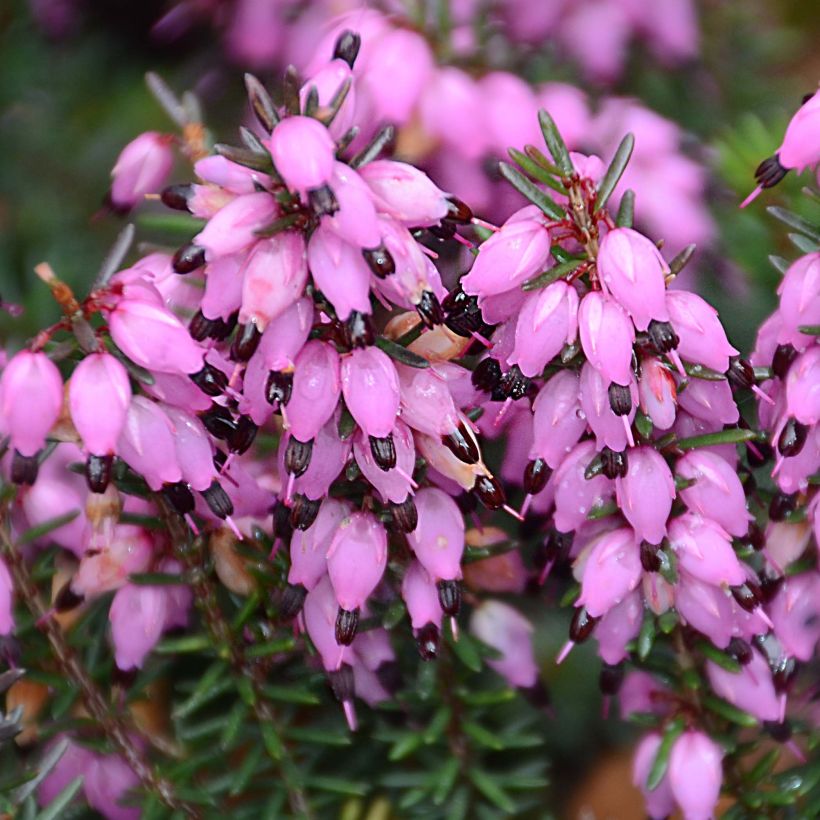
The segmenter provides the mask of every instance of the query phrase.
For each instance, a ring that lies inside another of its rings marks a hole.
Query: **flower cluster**
[[[176,250],[152,250],[124,269],[116,260],[80,302],[46,265],[37,268],[65,315],[5,363],[0,381],[3,478],[11,484],[0,565],[0,635],[14,631],[13,599],[29,561],[46,543],[58,546],[49,612],[66,630],[79,613],[112,592],[108,616],[115,663],[122,672],[140,669],[164,633],[187,628],[196,587],[211,566],[225,590],[249,603],[237,617],[243,646],[217,648],[250,682],[241,708],[259,705],[253,677],[240,653],[278,654],[273,629],[294,630],[287,644],[322,666],[352,728],[356,727],[355,696],[373,705],[392,698],[402,628],[428,662],[459,640],[458,615],[468,607],[470,640],[485,648],[488,666],[536,702],[544,702],[528,619],[498,595],[541,594],[564,576],[564,598],[575,606],[559,664],[576,644],[595,637],[602,662],[601,689],[651,728],[638,746],[633,773],[653,818],[680,809],[687,820],[713,815],[726,771],[745,765],[737,743],[715,741],[721,726],[761,726],[800,757],[800,745],[790,739],[799,665],[813,658],[820,633],[816,558],[809,550],[818,522],[820,253],[811,251],[787,268],[776,313],[763,326],[750,362],[731,345],[715,310],[695,292],[670,287],[693,253],[691,246],[672,258],[633,225],[635,193],[628,189],[632,134],[610,150],[612,160],[571,152],[547,111],[524,123],[537,104],[530,89],[508,74],[474,80],[456,69],[437,68],[421,35],[365,13],[366,43],[353,30],[332,30],[303,81],[289,69],[279,106],[255,77],[245,77],[255,126],[241,129],[242,146],[209,145],[204,127],[187,125],[181,139],[145,133],[126,148],[114,168],[110,204],[124,211],[153,196],[197,226]],[[418,107],[444,137],[461,124],[456,144],[470,162],[517,145],[498,173],[530,202],[497,226],[476,218],[464,202],[413,165],[389,158],[395,131],[382,120],[406,121]],[[75,740],[40,792],[46,802],[82,772],[87,801],[111,818],[137,816],[117,801],[136,783],[154,782],[138,756],[99,755]],[[447,89],[454,99],[487,94],[492,149],[454,102],[431,112],[428,88]],[[810,101],[791,125],[777,162],[803,167],[817,158],[789,159],[793,139],[809,140]],[[167,185],[177,144],[192,161],[196,182]],[[263,598],[271,616],[261,627],[244,625]],[[639,108],[610,102],[624,121],[641,121]],[[214,601],[195,602],[210,625]],[[499,465],[484,442],[501,439]],[[422,74],[411,80],[401,67],[410,60]],[[535,147],[538,123],[550,157]],[[740,415],[757,397],[757,419]],[[456,271],[458,252],[472,264]]]

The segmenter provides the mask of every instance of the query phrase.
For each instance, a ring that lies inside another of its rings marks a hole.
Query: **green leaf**
[[[368,792],[368,786],[364,783],[342,778],[314,775],[316,776],[308,776],[305,781],[307,786],[320,790],[348,796],[366,796]]]
[[[169,213],[161,212],[152,212],[138,213],[135,220],[139,226],[146,230],[179,235],[188,238],[202,230],[203,221],[187,214],[181,213]]]
[[[337,728],[324,729],[305,727],[291,727],[287,729],[285,733],[287,738],[301,742],[336,747],[342,747],[349,746],[353,743],[348,731]]]
[[[493,777],[483,770],[476,768],[470,768],[468,772],[470,779],[476,788],[483,796],[500,810],[508,814],[512,814],[516,807],[514,801],[510,798]]]
[[[783,223],[795,229],[816,242],[820,242],[820,230],[814,225],[799,215],[778,206],[770,206],[766,208],[767,212]]]
[[[602,210],[606,205],[611,195],[618,184],[627,166],[633,152],[635,140],[633,134],[627,132],[618,147],[612,160],[598,186],[598,194],[594,208],[595,213]]]
[[[601,504],[601,502],[593,506],[587,514],[587,520],[598,520],[604,518],[617,512],[620,509],[615,501],[609,501],[611,502]]]
[[[741,710],[722,699],[711,695],[704,695],[702,699],[703,704],[711,711],[731,722],[746,728],[752,728],[759,725],[758,719],[746,712]]]
[[[563,177],[570,177],[575,171],[566,145],[553,119],[546,110],[542,109],[538,113],[539,124],[548,149],[560,172]]]
[[[798,327],[799,331],[805,335],[820,336],[820,325],[802,325]]]
[[[397,361],[408,366],[421,369],[429,367],[430,363],[423,357],[419,355],[383,336],[379,336],[376,340],[376,346],[392,358]]]
[[[236,776],[231,787],[229,794],[235,796],[242,794],[246,791],[247,786],[259,766],[263,754],[262,747],[258,745],[252,745],[236,771]]]
[[[695,364],[688,362],[684,362],[684,369],[689,377],[710,381],[726,381],[726,375],[717,371],[711,369],[700,364]]]
[[[704,640],[698,640],[695,644],[696,648],[708,659],[727,671],[734,673],[740,673],[741,667],[739,662],[727,654],[716,647],[708,641]]]
[[[267,657],[292,650],[295,644],[295,640],[292,635],[271,641],[250,646],[245,651],[247,658],[256,658]]]
[[[423,735],[419,732],[411,730],[392,746],[388,754],[388,760],[392,762],[397,762],[407,757],[419,748],[423,743]]]
[[[543,213],[554,219],[563,219],[565,215],[564,210],[534,183],[528,179],[517,169],[505,162],[499,162],[499,170],[502,176],[520,193],[533,204],[537,206]]]
[[[807,254],[816,252],[818,249],[818,243],[798,233],[789,233],[788,238],[802,253]]]
[[[617,227],[624,227],[631,228],[634,221],[635,192],[629,188],[623,195],[620,202],[618,212],[616,216],[616,223]]]
[[[270,757],[275,760],[280,760],[283,754],[284,750],[282,741],[278,734],[276,727],[270,721],[264,721],[260,725],[263,741],[266,749]]]
[[[270,684],[266,684],[262,686],[262,691],[266,698],[278,702],[302,705],[318,705],[321,701],[319,697],[314,693],[300,688],[296,686],[281,686]]]
[[[233,683],[228,674],[228,667],[223,661],[217,661],[211,665],[199,681],[190,696],[173,710],[172,715],[178,719],[186,717],[194,712],[203,705],[213,700],[232,688]]]
[[[65,809],[77,793],[82,785],[84,778],[81,776],[75,779],[58,794],[45,809],[36,815],[36,820],[57,820],[61,817],[61,812]]]
[[[680,450],[689,450],[704,447],[723,444],[735,444],[753,440],[757,438],[757,432],[740,428],[733,428],[717,432],[689,437],[677,440],[676,445]]]
[[[531,291],[543,288],[577,269],[582,264],[587,260],[584,259],[574,259],[557,264],[543,273],[523,283],[522,290],[527,291]]]
[[[651,419],[641,411],[639,409],[636,413],[634,421],[635,427],[642,438],[647,439],[651,436],[653,429],[653,425]]]
[[[180,653],[195,653],[207,650],[212,648],[212,643],[210,637],[205,634],[195,634],[193,635],[187,635],[176,638],[165,638],[156,646],[154,651],[159,654],[168,655]]]
[[[134,573],[129,576],[129,582],[136,585],[155,586],[178,586],[186,583],[184,578],[179,575],[174,575],[166,573],[152,572]]]
[[[452,645],[454,652],[461,662],[469,669],[474,672],[480,672],[482,665],[481,658],[474,640],[467,634],[462,632],[458,640],[453,640]]]
[[[644,618],[638,637],[637,642],[638,655],[641,660],[645,660],[649,654],[652,648],[656,634],[656,628],[654,616],[648,613]]]
[[[493,750],[500,751],[505,748],[505,743],[501,738],[480,725],[471,721],[466,721],[462,723],[462,728],[465,733],[480,745]]]
[[[391,125],[387,125],[380,130],[373,138],[370,143],[348,162],[351,167],[356,169],[377,158],[384,148],[393,141],[395,134],[395,128]]]
[[[450,756],[435,776],[432,797],[434,805],[441,806],[450,794],[454,786],[458,776],[460,761],[455,757]]]
[[[452,710],[447,706],[441,706],[436,712],[429,724],[422,734],[423,741],[425,745],[430,745],[435,742],[442,736],[450,721],[452,714]]]
[[[768,259],[775,269],[781,274],[785,274],[790,265],[789,261],[781,256],[775,255],[769,255]]]
[[[670,752],[675,741],[684,730],[684,720],[677,718],[668,724],[665,730],[654,761],[647,777],[646,786],[648,790],[652,791],[658,786],[665,775],[668,767]]]
[[[555,177],[553,173],[551,173],[539,163],[526,154],[514,148],[509,148],[508,154],[530,177],[543,184],[562,194],[567,194],[566,189]]]
[[[232,708],[227,717],[224,729],[220,738],[219,745],[221,750],[225,751],[231,748],[241,729],[245,718],[247,714],[247,707],[242,701],[237,701]]]
[[[257,237],[264,238],[268,238],[285,231],[304,221],[304,215],[299,212],[280,216],[264,227],[254,232]]]
[[[38,539],[71,522],[81,513],[78,508],[48,520],[27,530],[17,539],[17,543],[22,544],[26,544]]]
[[[690,244],[684,248],[681,252],[676,255],[670,263],[670,274],[674,276],[678,275],[685,267],[689,263],[697,248],[696,244]]]

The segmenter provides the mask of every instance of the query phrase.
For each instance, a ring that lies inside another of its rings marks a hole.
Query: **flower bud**
[[[392,217],[409,228],[430,226],[439,223],[448,213],[450,208],[447,195],[436,186],[424,172],[406,163],[389,160],[377,160],[362,167],[360,174],[373,192],[376,205],[379,211]]]
[[[127,211],[143,200],[146,194],[158,193],[164,186],[170,174],[173,164],[173,154],[171,148],[173,137],[155,132],[147,132],[140,135],[125,146],[121,152],[111,173],[112,181],[110,196],[112,203],[117,210]]]
[[[131,401],[126,418],[126,422],[118,442],[117,451],[121,458],[138,474],[143,476],[151,489],[158,491],[163,483],[176,483],[182,479],[181,468],[176,456],[175,431],[170,419],[156,403],[142,396],[134,396]]]
[[[674,379],[668,369],[657,359],[652,356],[641,361],[640,377],[638,383],[641,410],[647,415],[658,430],[669,430],[674,423],[676,415],[676,389]]]
[[[211,217],[201,232],[193,238],[193,244],[206,250],[206,258],[210,261],[222,256],[234,254],[247,248],[258,239],[257,232],[272,222],[280,211],[275,198],[267,192],[257,192],[241,195],[226,205]]]
[[[332,346],[317,340],[313,340],[306,343],[296,358],[291,397],[287,406],[287,421],[291,434],[301,441],[306,442],[314,438],[323,425],[330,419],[336,407],[341,391],[339,356]]]
[[[616,228],[605,235],[601,242],[597,259],[597,266],[602,285],[630,315],[637,329],[641,331],[647,330],[651,320],[665,322],[670,319],[665,300],[665,275],[668,271],[668,267],[656,246],[646,237],[630,228]]]
[[[727,533],[717,524],[709,519],[693,513],[687,513],[672,520],[669,529],[669,539],[677,555],[680,566],[692,576],[705,583],[717,586],[724,584],[731,585],[742,584],[745,580],[745,572],[734,551]]]
[[[601,534],[587,547],[588,553],[583,559],[581,583],[581,593],[576,606],[584,606],[591,617],[597,618],[603,615],[620,602],[639,584],[642,571],[639,553],[639,548],[632,530],[628,528],[622,528]]]
[[[334,535],[327,553],[328,572],[337,601],[341,609],[349,612],[360,608],[381,580],[387,562],[387,540],[385,530],[379,521],[370,513],[356,512],[343,520]]]
[[[781,701],[775,690],[770,669],[768,663],[758,651],[752,650],[750,662],[743,666],[739,672],[733,672],[725,669],[710,660],[706,664],[706,672],[711,686],[717,695],[736,707],[754,716],[762,721],[780,721]]]
[[[362,349],[355,349],[347,356],[343,358],[341,368],[342,389],[346,405],[363,432],[376,438],[386,438],[394,427],[400,404],[399,383],[398,375],[392,361],[383,351],[375,346]]]
[[[320,188],[329,182],[334,169],[335,157],[335,144],[326,127],[317,120],[310,117],[300,116],[290,116],[277,123],[270,138],[269,146],[275,167],[289,188],[303,195],[308,191]]]
[[[698,363],[724,374],[729,366],[729,357],[737,355],[738,351],[730,345],[716,310],[698,295],[684,290],[667,291],[666,302],[672,324],[680,339],[677,351],[681,358],[693,363]]]
[[[551,469],[556,469],[580,438],[586,428],[586,420],[579,403],[579,378],[576,373],[570,370],[561,370],[545,382],[533,404],[533,443],[529,458],[542,458]]]
[[[0,379],[0,421],[3,431],[10,436],[11,446],[23,457],[32,457],[43,447],[47,435],[57,420],[62,407],[63,397],[62,378],[56,365],[43,353],[24,350],[14,355],[7,363]]]

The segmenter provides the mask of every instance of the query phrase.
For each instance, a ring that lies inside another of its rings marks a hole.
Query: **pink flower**
[[[694,363],[701,364],[723,374],[729,367],[729,357],[739,354],[737,350],[729,344],[726,334],[721,324],[716,310],[696,294],[681,290],[667,291],[666,302],[672,324],[680,340],[677,351],[681,358]]]
[[[409,427],[397,418],[393,429],[392,436],[396,453],[396,466],[385,471],[375,461],[370,444],[365,434],[360,431],[355,434],[353,440],[353,449],[356,462],[365,478],[377,491],[385,503],[402,504],[412,492],[412,474],[415,468],[415,449],[413,436]]]
[[[233,162],[220,155],[212,154],[196,161],[194,165],[194,172],[202,180],[224,189],[233,194],[250,194],[258,191],[258,184],[266,188],[271,180],[268,176],[259,172]]]
[[[117,755],[94,756],[94,762],[85,773],[84,789],[89,805],[96,809],[108,820],[138,820],[143,813],[138,806],[125,806],[120,802],[127,792],[137,788],[140,784],[139,778],[123,758]]]
[[[464,538],[465,527],[462,514],[452,497],[440,489],[430,487],[419,490],[415,496],[415,502],[418,513],[418,522],[415,530],[407,535],[408,541],[416,556],[429,574],[436,580],[453,580],[461,577],[461,560],[465,545]]]
[[[661,820],[671,814],[675,807],[675,802],[672,794],[668,775],[664,775],[659,784],[651,792],[647,787],[647,780],[656,758],[662,739],[658,733],[650,733],[645,736],[637,747],[633,761],[633,784],[641,790],[646,804],[646,809],[652,820]]]
[[[314,118],[302,116],[292,116],[284,119],[274,128],[269,145],[275,167],[289,188],[303,195],[308,191],[318,189],[328,184],[333,173],[335,160],[335,145],[327,128]]]
[[[788,413],[801,423],[807,425],[817,425],[820,421],[820,346],[814,345],[801,354],[791,365],[786,380],[786,404]]]
[[[117,439],[122,431],[131,397],[131,389],[128,373],[119,361],[108,353],[95,353],[87,356],[75,369],[69,384],[69,404],[72,420],[88,451],[94,455],[102,456],[115,453]]]
[[[735,470],[726,461],[716,454],[700,450],[692,450],[677,461],[676,472],[681,478],[696,481],[693,485],[682,490],[680,496],[689,509],[708,517],[717,523],[730,534],[737,536],[745,535],[752,517],[747,510],[744,490]]]
[[[169,176],[173,165],[173,154],[171,148],[173,137],[155,132],[146,132],[137,137],[122,150],[111,173],[112,181],[110,196],[114,206],[125,211],[129,210],[143,199],[146,194],[157,193],[161,190]]]
[[[288,576],[288,583],[293,585],[300,584],[308,591],[313,590],[327,571],[327,553],[334,535],[340,524],[350,512],[349,506],[335,499],[326,498],[321,505],[316,519],[310,527],[305,530],[294,530],[290,546],[291,565]]]
[[[724,424],[732,424],[737,422],[739,418],[739,412],[730,387],[728,381],[715,381],[704,379],[692,378],[687,380],[685,389],[678,389],[678,401],[680,408],[696,418],[717,426],[720,430]]]
[[[143,476],[151,488],[156,491],[165,483],[176,483],[182,479],[182,472],[176,456],[175,438],[175,430],[169,418],[156,403],[142,396],[134,396],[127,412],[126,422],[118,441],[117,454],[138,474]]]
[[[109,316],[109,329],[113,340],[126,356],[140,366],[153,371],[181,374],[192,374],[202,369],[204,351],[190,336],[187,329],[172,313],[161,306],[147,301],[128,299],[121,299]]]
[[[204,426],[198,418],[179,408],[166,406],[162,409],[173,425],[175,450],[183,479],[195,490],[201,492],[209,488],[218,475],[213,460],[214,450],[213,445]]]
[[[300,441],[307,442],[314,438],[323,425],[330,419],[336,407],[341,391],[339,355],[332,346],[316,340],[306,343],[297,357],[294,370],[292,394],[287,406],[287,421],[291,434]]]
[[[639,583],[642,572],[639,549],[634,533],[628,528],[621,528],[601,534],[587,546],[587,554],[580,559],[581,579],[581,593],[576,606],[585,606],[591,617],[599,617],[621,602]]]
[[[715,522],[694,513],[687,513],[672,520],[669,527],[669,538],[673,548],[677,554],[680,566],[691,576],[705,583],[717,586],[724,584],[737,585],[744,583],[746,579],[745,572],[732,547],[728,534]]]
[[[6,365],[0,378],[0,413],[4,432],[10,436],[12,447],[25,457],[32,457],[43,447],[47,435],[58,418],[63,403],[63,385],[60,373],[55,364],[43,353],[24,350],[14,355]]]
[[[683,571],[675,591],[675,605],[683,621],[705,635],[719,648],[726,648],[733,634],[733,609],[731,600],[722,588],[704,582]]]
[[[438,592],[435,583],[419,561],[413,561],[409,565],[402,581],[401,593],[409,614],[413,630],[416,634],[430,623],[436,630],[440,629],[443,613],[439,601]]]
[[[722,779],[722,762],[723,754],[719,746],[702,732],[689,730],[683,733],[673,744],[669,760],[668,778],[672,793],[683,813],[685,820],[708,820],[713,816],[719,796]]]
[[[332,583],[326,574],[308,593],[304,602],[303,613],[306,629],[311,641],[319,653],[325,669],[329,671],[338,670],[344,662],[353,662],[353,650],[348,646],[341,646],[336,642],[335,629],[338,607]]]
[[[644,614],[644,607],[643,600],[640,590],[635,590],[626,597],[618,604],[609,609],[595,627],[594,635],[599,645],[599,655],[606,664],[617,664],[627,657],[627,644],[639,634]]]
[[[668,430],[674,424],[676,416],[676,392],[675,381],[668,369],[657,358],[649,357],[641,361],[640,377],[638,383],[641,409],[651,420],[655,428],[662,430]]]
[[[585,522],[589,513],[607,502],[614,493],[614,482],[600,474],[588,480],[584,475],[595,454],[595,446],[593,441],[582,441],[568,454],[551,478],[550,483],[554,488],[555,498],[555,527],[562,532],[570,532]]]
[[[767,611],[774,625],[774,632],[786,652],[799,660],[808,661],[812,659],[820,634],[820,576],[814,572],[808,572],[787,578],[772,601],[768,604]]]
[[[448,214],[450,207],[446,194],[434,184],[427,174],[406,163],[389,160],[377,160],[362,167],[360,174],[372,191],[377,208],[382,212],[394,218],[409,228],[431,226],[437,224]]]
[[[0,558],[0,635],[9,635],[12,631],[14,627],[13,604],[13,583],[10,574],[6,565],[2,558]]]
[[[592,291],[583,298],[578,313],[578,326],[585,357],[607,381],[622,385],[628,385],[632,379],[632,345],[635,340],[635,330],[622,307],[616,302],[598,291]]]
[[[623,451],[632,441],[631,424],[635,417],[637,400],[637,387],[634,381],[630,384],[629,395],[632,406],[626,415],[616,415],[613,410],[608,383],[604,376],[589,361],[582,366],[580,381],[580,402],[582,411],[596,438],[596,446],[599,450],[605,446],[617,452]]]
[[[307,259],[303,234],[293,231],[285,231],[267,239],[260,240],[248,256],[243,267],[242,301],[239,318],[242,323],[254,322],[260,331],[264,331],[268,324],[281,315],[302,296],[308,277]]]
[[[508,359],[509,364],[518,364],[523,374],[529,378],[540,375],[547,363],[562,350],[565,344],[570,344],[575,341],[578,324],[578,296],[574,287],[562,281],[557,281],[537,293],[528,296],[518,316],[515,333],[515,349]]]
[[[401,390],[401,419],[413,429],[435,437],[447,434],[455,430],[459,422],[458,411],[455,405],[446,379],[440,374],[435,366],[427,368],[415,368],[399,364],[396,368],[399,378]]]
[[[371,513],[355,512],[341,522],[331,542],[327,555],[328,572],[336,598],[341,609],[351,612],[361,607],[382,578],[387,560],[387,537],[383,526]]]
[[[317,93],[320,109],[329,110],[330,104],[346,82],[350,84],[343,102],[328,129],[332,138],[339,139],[348,131],[353,124],[356,111],[356,90],[351,67],[345,60],[337,58],[327,63],[309,78],[303,85],[300,91],[300,98],[303,108],[311,90],[315,88]]]
[[[812,337],[799,331],[799,327],[820,324],[820,251],[802,256],[791,264],[783,278],[778,289],[780,299],[778,312],[782,322],[777,338],[779,344],[792,343],[798,350],[802,350],[812,342]]]
[[[820,153],[817,142],[817,134],[820,127],[820,91],[817,91],[800,107],[791,120],[788,126],[781,146],[777,154],[780,162],[785,168],[794,168],[799,172],[820,162]]]
[[[628,450],[628,464],[626,476],[615,478],[618,506],[635,531],[636,538],[647,541],[652,544],[659,544],[666,533],[666,524],[676,492],[672,474],[665,460],[653,447],[647,446]]]
[[[109,612],[117,666],[121,669],[141,668],[145,658],[158,641],[165,626],[167,611],[167,594],[164,587],[143,585],[125,584],[116,592]]]
[[[335,162],[330,185],[339,207],[336,213],[322,217],[322,225],[332,230],[343,240],[360,248],[371,249],[381,245],[381,233],[373,193],[361,175],[344,163]]]
[[[706,671],[711,685],[715,693],[736,707],[756,717],[760,720],[780,722],[781,700],[774,688],[771,671],[767,661],[759,651],[752,650],[750,662],[742,666],[739,672],[733,672],[725,669],[710,661],[706,662]]]
[[[670,320],[665,301],[665,275],[668,271],[668,267],[656,246],[643,235],[629,228],[616,228],[605,235],[600,245],[597,265],[603,287],[628,311],[638,330],[645,331],[652,320],[664,322]]]
[[[498,600],[486,600],[474,610],[470,620],[470,631],[483,642],[500,653],[501,658],[489,658],[486,664],[504,678],[511,687],[532,688],[538,681],[538,668],[535,659],[532,641],[533,626],[526,618],[513,608]]]
[[[481,246],[472,269],[461,281],[465,293],[484,298],[514,289],[546,268],[550,259],[551,240],[548,230],[537,219],[524,219],[517,221],[509,220]]]
[[[337,478],[347,462],[351,448],[350,439],[341,440],[338,433],[338,417],[334,414],[320,429],[313,440],[313,447],[309,465],[303,474],[297,477],[294,483],[294,490],[312,500],[320,500],[328,494],[332,482]]]
[[[388,437],[394,427],[400,404],[399,383],[398,375],[390,357],[377,347],[368,347],[363,349],[357,348],[343,358],[341,368],[342,389],[346,405],[355,420],[364,433],[375,438],[383,438]]]
[[[371,313],[370,290],[371,272],[359,248],[343,240],[331,227],[328,220],[323,220],[322,224],[313,233],[308,244],[307,259],[309,268],[315,284],[331,304],[340,320],[346,321],[353,310],[363,313]]]
[[[194,237],[193,244],[206,249],[206,257],[210,261],[221,256],[234,254],[247,248],[259,239],[256,232],[270,224],[279,212],[279,208],[275,198],[267,192],[255,192],[241,195],[226,205],[211,217],[201,232]]]
[[[551,469],[556,469],[580,438],[586,428],[586,420],[579,403],[579,377],[571,370],[562,370],[549,378],[539,392],[533,404],[533,443],[530,455],[530,459],[543,458]]]

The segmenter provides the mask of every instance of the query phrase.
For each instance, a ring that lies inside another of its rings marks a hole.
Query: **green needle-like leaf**
[[[542,109],[538,113],[539,123],[548,149],[559,170],[564,177],[570,177],[575,171],[566,145],[553,119],[546,110]]]
[[[627,166],[633,152],[635,140],[633,134],[627,133],[624,137],[618,147],[612,160],[598,186],[598,195],[593,209],[597,212],[605,208],[611,195],[617,186]]]

